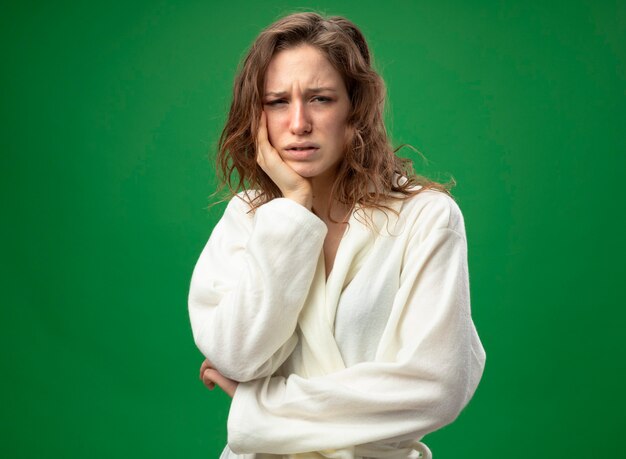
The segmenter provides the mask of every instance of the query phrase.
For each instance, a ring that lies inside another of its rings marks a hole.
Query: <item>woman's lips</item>
[[[291,148],[285,149],[287,156],[293,159],[305,160],[310,158],[316,153],[319,148],[315,147],[306,147],[302,148]]]

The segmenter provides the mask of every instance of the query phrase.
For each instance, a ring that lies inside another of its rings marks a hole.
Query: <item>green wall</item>
[[[208,392],[196,378],[202,358],[193,343],[185,305],[192,268],[223,206],[205,210],[215,184],[212,154],[228,107],[233,74],[241,56],[261,28],[297,6],[348,16],[364,30],[389,89],[389,128],[395,143],[412,143],[430,160],[427,165],[415,154],[417,169],[439,179],[456,178],[455,194],[464,213],[468,232],[474,318],[488,354],[487,369],[474,399],[456,423],[426,438],[437,459],[618,457],[626,419],[624,329],[626,325],[623,178],[626,167],[626,6],[619,1],[521,1],[431,2],[315,1],[305,4],[270,2],[12,2],[0,15],[2,206],[3,211],[1,332],[2,360],[1,456],[9,458],[130,458],[217,457],[223,446],[229,398],[218,391]]]

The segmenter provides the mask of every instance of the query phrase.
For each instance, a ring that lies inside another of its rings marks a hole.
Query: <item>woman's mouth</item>
[[[306,159],[313,155],[319,148],[319,146],[315,144],[303,144],[305,145],[292,146],[288,146],[285,150],[289,156],[295,159]]]

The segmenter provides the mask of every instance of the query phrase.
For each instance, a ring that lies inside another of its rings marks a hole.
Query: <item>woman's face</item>
[[[350,109],[350,103],[345,85],[341,76],[320,51],[309,45],[303,45],[298,47],[281,51],[274,55],[266,72],[263,103],[266,115],[269,140],[285,162],[302,177],[332,180],[342,159],[346,136],[347,119]]]

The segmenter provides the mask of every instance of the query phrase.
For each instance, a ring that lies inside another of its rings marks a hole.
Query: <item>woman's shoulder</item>
[[[256,190],[243,190],[232,195],[232,196],[229,200],[226,208],[226,212],[234,212],[240,214],[242,213],[250,216],[251,217],[253,213],[254,205],[255,201],[261,193]]]
[[[217,223],[217,226],[227,227],[231,230],[236,228],[243,229],[249,229],[253,223],[254,215],[252,203],[256,193],[249,191],[241,191],[224,200],[225,202],[227,199],[227,204],[220,219]]]
[[[405,199],[402,205],[401,214],[406,218],[407,222],[412,222],[414,228],[419,228],[427,230],[448,229],[461,233],[465,232],[463,215],[459,206],[452,196],[442,191],[430,188],[425,188],[421,186],[416,186],[412,190],[415,194]]]

